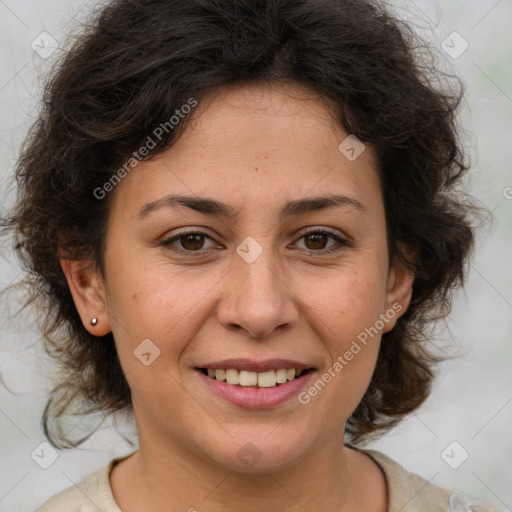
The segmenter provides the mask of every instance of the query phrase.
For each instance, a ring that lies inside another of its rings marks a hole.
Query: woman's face
[[[383,197],[373,150],[356,144],[349,136],[338,128],[326,105],[307,90],[295,85],[245,85],[218,90],[197,107],[192,125],[172,148],[151,161],[141,162],[112,191],[105,254],[105,280],[100,283],[100,306],[74,296],[83,319],[90,331],[98,335],[112,330],[124,372],[130,386],[141,448],[158,450],[167,445],[239,471],[260,471],[297,464],[334,442],[342,443],[345,424],[366,391],[377,359],[381,334],[390,330],[408,305],[413,278],[400,267],[389,265]],[[244,384],[259,379],[260,388],[246,388],[213,380],[202,368],[240,370]],[[283,380],[286,368],[308,369],[299,379],[273,386],[274,379]],[[98,328],[87,325],[91,316],[99,317]],[[337,201],[310,200],[338,195]],[[188,197],[181,203],[175,198]]]

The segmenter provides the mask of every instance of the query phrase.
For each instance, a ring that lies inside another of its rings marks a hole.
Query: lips
[[[317,372],[312,369],[303,370],[300,375],[284,382],[277,382],[277,373],[283,371],[296,373],[294,369],[269,370],[265,372],[257,372],[231,369],[231,372],[235,372],[240,375],[246,373],[242,379],[247,378],[252,379],[253,385],[240,384],[234,384],[209,376],[207,372],[226,373],[222,370],[211,368],[207,369],[195,368],[196,374],[205,385],[208,390],[223,399],[241,408],[256,409],[276,407],[298,395],[306,384]],[[283,362],[274,360],[270,364],[267,360],[264,364],[279,365]],[[276,381],[273,380],[272,376],[267,374],[275,374]],[[222,361],[221,364],[226,364],[227,361]],[[260,363],[255,366],[261,368]],[[262,374],[264,379],[260,381]],[[220,364],[216,361],[215,365]]]

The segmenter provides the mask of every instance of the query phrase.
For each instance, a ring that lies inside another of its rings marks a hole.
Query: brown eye
[[[201,249],[204,242],[204,235],[200,234],[188,234],[186,235],[182,235],[177,239],[181,240],[181,245],[184,249],[188,250],[192,250],[192,251]]]
[[[161,245],[175,252],[184,254],[201,253],[210,249],[216,247],[212,238],[204,232],[188,231],[171,237],[162,241]],[[305,233],[298,239],[304,243],[304,247],[297,248],[321,254],[328,254],[349,246],[350,244],[336,235],[328,231],[317,229]],[[209,248],[204,246],[209,239],[212,243]],[[329,239],[334,240],[335,243],[329,245]]]
[[[323,233],[313,233],[304,237],[305,243],[308,249],[313,249],[315,250],[324,249],[326,244],[329,237]]]
[[[346,246],[350,246],[347,242],[329,231],[318,229],[314,229],[303,234],[299,239],[304,241],[304,247],[297,247],[300,249],[304,249],[315,252],[327,254],[335,251],[340,250]],[[328,240],[333,239],[336,243],[328,245]]]
[[[213,242],[212,238],[205,233],[193,231],[181,233],[162,241],[160,244],[173,251],[184,253],[200,252],[207,249],[204,246],[207,240],[211,240]],[[212,244],[213,247],[216,244]]]

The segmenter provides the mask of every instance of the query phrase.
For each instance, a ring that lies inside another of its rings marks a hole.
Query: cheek
[[[188,340],[194,336],[191,320],[196,313],[194,306],[203,294],[193,286],[188,286],[187,292],[183,293],[182,283],[177,276],[172,280],[146,272],[130,272],[125,268],[121,280],[111,287],[111,307],[109,311],[112,329],[120,362],[131,390],[134,401],[147,403],[160,404],[164,401],[176,404],[183,402],[182,386],[176,384],[181,380],[176,368],[181,354],[186,348]]]
[[[312,314],[312,318],[317,318],[314,324],[322,327],[326,335],[320,339],[331,340],[330,345],[333,349],[337,347],[343,349],[347,341],[355,338],[368,327],[373,326],[381,313],[385,298],[385,279],[376,268],[373,272],[355,270],[351,272],[343,272],[331,279],[315,280],[305,286],[300,295],[305,305]]]
[[[317,336],[322,341],[324,350],[328,352],[328,364],[317,377],[327,385],[317,384],[318,390],[322,389],[320,403],[332,410],[332,403],[341,404],[333,410],[338,411],[337,420],[346,420],[357,406],[365,392],[371,379],[379,351],[381,332],[379,320],[383,304],[383,285],[382,276],[378,273],[364,273],[364,280],[357,271],[333,280],[329,284],[315,287],[314,292],[310,293],[306,302],[310,326],[315,326]],[[318,392],[314,389],[310,389],[313,394]]]
[[[120,358],[126,365],[139,363],[133,358],[133,352],[143,340],[150,339],[165,356],[165,360],[176,361],[190,339],[194,338],[195,334],[208,314],[208,290],[212,289],[219,280],[219,276],[203,272],[194,272],[188,269],[172,269],[155,265],[148,267],[134,265],[130,270],[125,265],[123,272],[113,276],[110,286],[109,303],[109,312],[113,331]]]

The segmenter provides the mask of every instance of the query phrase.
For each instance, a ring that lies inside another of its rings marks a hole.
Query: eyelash
[[[172,244],[181,238],[191,234],[198,235],[202,235],[213,240],[207,233],[195,230],[188,230],[175,235],[170,238],[162,240],[161,245],[164,246],[174,252],[181,254],[186,254],[187,256],[202,255],[210,249],[202,249],[194,251],[172,247]],[[300,237],[296,240],[299,240],[313,234],[324,234],[332,238],[343,247],[336,247],[336,245],[327,249],[313,250],[308,251],[315,253],[320,253],[320,255],[327,255],[337,251],[341,250],[345,247],[350,247],[353,245],[326,229],[317,228],[313,228],[302,233]]]

